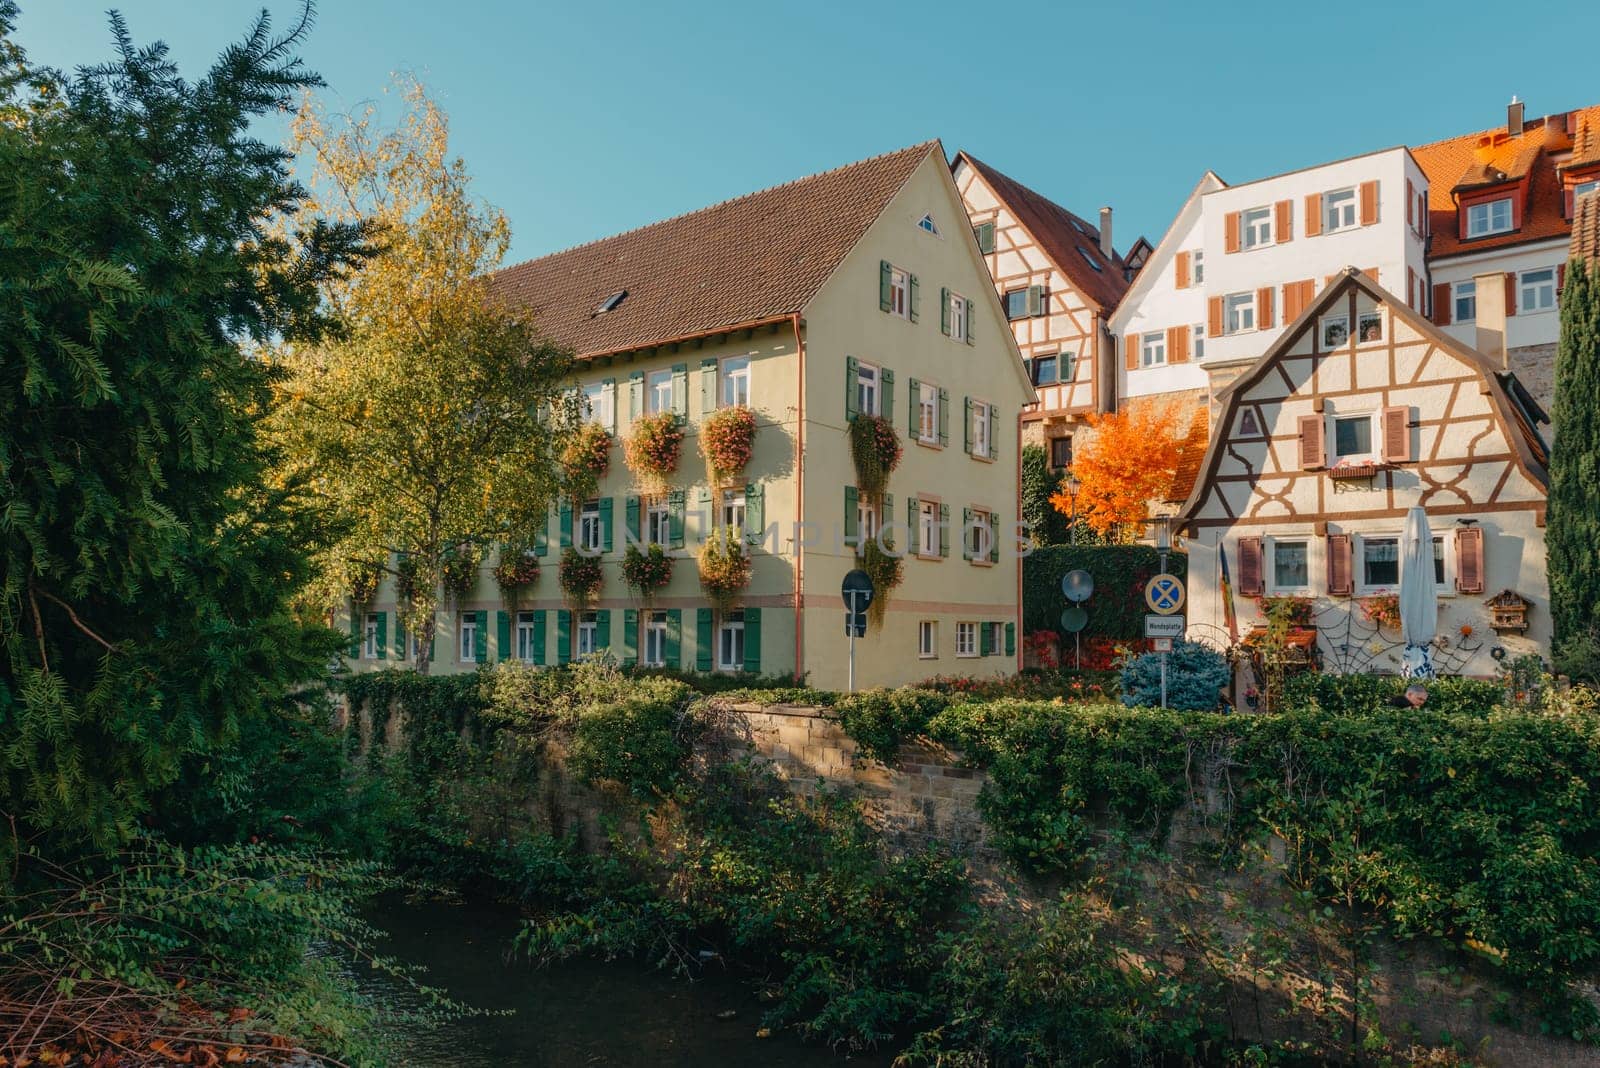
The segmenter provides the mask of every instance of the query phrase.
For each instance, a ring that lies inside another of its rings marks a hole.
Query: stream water
[[[520,922],[513,911],[491,904],[415,903],[392,897],[381,902],[370,918],[390,935],[379,952],[427,968],[418,979],[479,1010],[513,1010],[512,1014],[473,1016],[395,1036],[400,1047],[396,1062],[409,1068],[567,1068],[571,1066],[755,1065],[790,1068],[842,1065],[847,1059],[787,1036],[757,1038],[763,1008],[749,986],[733,977],[715,974],[692,983],[634,962],[575,962],[542,969],[505,961],[505,951]],[[369,990],[403,1004],[411,993],[405,985],[360,965],[357,979]],[[887,1065],[888,1058],[853,1058],[850,1065]]]

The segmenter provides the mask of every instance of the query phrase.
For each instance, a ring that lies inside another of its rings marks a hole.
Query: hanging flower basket
[[[901,582],[903,571],[903,560],[901,554],[896,551],[892,539],[881,535],[880,537],[864,539],[856,556],[856,566],[867,574],[872,581],[875,593],[868,609],[869,619],[876,624],[881,624],[888,599],[888,594]]]
[[[531,550],[506,547],[501,550],[500,558],[493,571],[493,577],[503,593],[509,594],[531,585],[537,580],[540,570],[538,558]]]
[[[351,577],[351,598],[357,606],[369,604],[376,595],[382,577],[383,569],[380,564],[368,562],[355,564]]]
[[[629,468],[646,488],[660,488],[676,469],[680,458],[682,444],[685,433],[683,425],[675,413],[663,412],[636,420],[632,432],[624,446],[625,455]]]
[[[756,428],[755,412],[743,405],[718,410],[701,424],[700,443],[709,471],[717,481],[728,479],[742,471],[751,458]]]
[[[641,596],[647,600],[658,590],[670,583],[674,561],[659,544],[652,544],[642,550],[638,545],[630,544],[626,550],[622,564],[622,575],[627,585],[640,591]]]
[[[580,605],[590,603],[597,594],[603,581],[602,562],[600,556],[585,556],[569,545],[563,552],[559,570],[559,583],[563,592],[572,603]]]
[[[710,536],[702,546],[699,556],[700,579],[703,590],[719,611],[726,611],[733,607],[750,581],[752,568],[750,556],[746,553],[742,534],[725,528]]]
[[[1401,625],[1398,595],[1391,594],[1363,598],[1359,602],[1363,616],[1367,621],[1380,629],[1400,630]]]
[[[458,602],[470,595],[476,584],[482,555],[474,546],[466,545],[447,551],[441,564],[441,581],[447,594]]]
[[[1286,596],[1264,596],[1256,599],[1263,614],[1270,620],[1281,617],[1288,626],[1294,628],[1304,628],[1312,626],[1314,605],[1310,597]]]
[[[607,429],[598,423],[589,422],[583,425],[563,450],[561,456],[565,490],[570,499],[580,501],[594,497],[599,481],[608,473],[613,436]]]
[[[851,422],[848,430],[851,453],[857,475],[857,489],[872,498],[877,498],[887,486],[889,477],[899,464],[903,451],[897,433],[887,419],[863,414]]]
[[[408,554],[402,554],[397,561],[395,582],[398,602],[402,605],[410,605],[416,602],[423,586],[420,563],[417,558]]]

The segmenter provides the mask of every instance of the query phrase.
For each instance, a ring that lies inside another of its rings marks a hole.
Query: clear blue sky
[[[1600,102],[1592,48],[1600,36],[1600,3],[1557,0],[1511,8],[1482,0],[1447,3],[1223,4],[1103,0],[1099,3],[810,2],[664,0],[560,4],[537,0],[323,0],[305,56],[343,108],[377,96],[398,68],[420,74],[451,115],[453,144],[475,176],[478,194],[507,211],[514,229],[513,260],[528,258],[931,137],[974,154],[1087,217],[1111,203],[1119,249],[1141,232],[1156,240],[1204,169],[1240,181],[1396,144],[1421,143],[1500,124],[1513,92],[1527,102],[1530,117]],[[227,41],[241,34],[264,0],[121,0],[137,41],[165,40],[186,72],[198,72]],[[67,68],[108,56],[104,0],[22,0],[18,38],[36,61]],[[265,0],[281,28],[294,21],[296,2]]]

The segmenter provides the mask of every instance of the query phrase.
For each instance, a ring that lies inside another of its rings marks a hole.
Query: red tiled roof
[[[1577,200],[1570,244],[1570,257],[1582,259],[1589,264],[1591,275],[1600,267],[1600,193],[1590,193]]]
[[[1578,113],[1577,118],[1576,131],[1573,138],[1573,154],[1566,166],[1581,166],[1600,163],[1600,108],[1592,108]]]
[[[1572,112],[1524,121],[1522,133],[1512,138],[1503,127],[1465,135],[1411,148],[1412,155],[1429,179],[1429,217],[1433,233],[1430,255],[1436,257],[1500,247],[1566,235],[1571,227],[1563,213],[1564,199],[1555,157],[1577,146],[1570,129],[1592,142],[1600,142],[1600,105]],[[1456,193],[1495,184],[1516,182],[1526,177],[1529,181],[1529,193],[1519,230],[1464,242],[1459,235]],[[1600,154],[1600,143],[1592,149]]]
[[[1167,495],[1167,501],[1178,503],[1186,501],[1192,491],[1206,453],[1209,436],[1209,405],[1202,403],[1195,407],[1187,434],[1179,446],[1177,462],[1172,482]]]
[[[530,311],[544,335],[587,356],[618,352],[800,313],[928,154],[943,151],[935,140],[740,197],[627,232],[502,269],[489,277],[493,291]],[[601,302],[623,290],[627,295],[612,311],[598,313]]]
[[[1109,314],[1128,287],[1124,260],[1114,252],[1109,261],[1098,246],[1098,228],[1057,204],[963,151],[958,153],[958,160],[963,159],[981,175],[994,193],[1017,218],[1056,266],[1102,316]],[[1096,271],[1085,258],[1089,257],[1103,269]]]

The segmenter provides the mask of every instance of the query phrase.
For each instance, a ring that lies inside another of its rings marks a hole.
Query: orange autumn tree
[[[1075,502],[1076,515],[1102,537],[1121,525],[1141,523],[1147,516],[1150,500],[1165,498],[1170,491],[1182,452],[1175,404],[1141,400],[1122,410],[1088,417],[1094,432],[1085,446],[1077,452],[1071,470],[1080,487]],[[1074,501],[1061,491],[1051,496],[1051,504],[1065,515],[1073,515]]]

